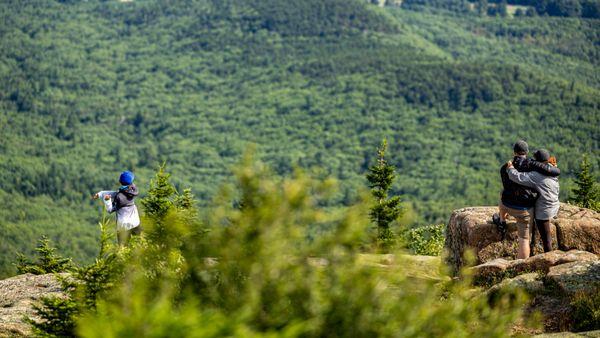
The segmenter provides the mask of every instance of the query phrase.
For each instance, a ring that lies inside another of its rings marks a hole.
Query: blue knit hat
[[[129,171],[125,171],[123,172],[122,172],[119,178],[119,182],[123,185],[129,185],[133,183],[134,177],[135,177],[133,173]]]

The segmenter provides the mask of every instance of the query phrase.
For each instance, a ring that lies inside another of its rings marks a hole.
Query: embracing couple
[[[552,240],[550,230],[550,220],[557,215],[559,208],[559,186],[558,177],[561,171],[556,166],[556,160],[544,149],[536,150],[533,159],[526,157],[530,149],[525,141],[521,140],[514,144],[514,158],[502,166],[500,170],[503,188],[499,205],[499,213],[493,215],[493,220],[504,239],[506,232],[506,219],[509,214],[516,219],[518,230],[518,253],[517,258],[522,259],[530,256],[530,241],[533,237],[533,224],[535,224],[540,234],[545,252],[552,251]]]

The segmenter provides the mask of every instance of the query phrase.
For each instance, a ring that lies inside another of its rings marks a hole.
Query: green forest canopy
[[[201,205],[207,205],[230,175],[230,169],[249,146],[256,145],[259,157],[281,175],[288,175],[299,165],[319,177],[334,176],[341,186],[330,207],[343,206],[355,200],[359,190],[367,186],[364,175],[382,138],[389,139],[389,159],[399,170],[393,192],[412,204],[417,223],[446,221],[451,209],[468,205],[495,204],[500,190],[497,168],[511,156],[511,144],[518,138],[527,138],[532,148],[545,147],[557,156],[562,170],[561,197],[566,200],[582,154],[588,153],[595,169],[598,165],[600,77],[598,71],[598,19],[541,17],[479,17],[472,13],[382,8],[358,0],[300,1],[266,0],[222,1],[196,0],[153,1],[4,1],[0,6],[0,128],[0,201],[5,207],[0,210],[0,274],[12,273],[13,251],[32,249],[39,235],[48,234],[67,255],[86,260],[94,255],[100,206],[88,200],[95,191],[115,187],[119,171],[133,169],[143,193],[155,168],[165,160],[178,188],[191,186]]]

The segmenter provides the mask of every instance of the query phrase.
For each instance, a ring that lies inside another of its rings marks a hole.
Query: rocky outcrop
[[[519,289],[531,295],[531,301],[526,309],[528,313],[540,312],[543,316],[544,330],[548,332],[557,332],[571,330],[575,322],[573,312],[580,311],[573,305],[576,300],[582,298],[586,299],[597,294],[600,289],[600,258],[592,253],[576,250],[565,252],[557,250],[525,259],[511,260],[500,258],[481,264],[470,269],[474,275],[474,281],[478,284],[484,286],[492,286],[486,291],[491,300],[497,295],[508,289]]]
[[[2,280],[0,280],[0,337],[11,337],[30,336],[30,332],[29,325],[23,322],[24,315],[35,319],[32,306],[32,303],[45,296],[62,295],[62,289],[54,274],[37,275],[29,274],[25,274]]]
[[[573,250],[566,252],[556,250],[550,252],[530,257],[526,259],[508,260],[502,258],[498,258],[471,268],[476,284],[487,285],[495,283],[503,279],[530,272],[538,272],[546,275],[553,267],[574,262],[590,262],[599,261],[600,258],[595,254],[585,251]]]
[[[588,292],[596,292],[600,287],[600,261],[596,260],[597,261],[577,262],[569,263],[555,266],[551,268],[546,276],[546,280],[550,287],[554,286],[565,296],[571,297],[578,293],[590,294]]]
[[[575,207],[567,204],[561,204],[559,218],[553,223],[556,224],[558,247],[562,250],[566,250],[577,249],[600,254],[600,213],[594,211],[589,209]]]
[[[465,263],[464,253],[468,250],[472,250],[475,255],[476,263],[481,264],[498,258],[511,259],[515,258],[516,250],[517,228],[514,219],[508,218],[508,231],[506,237],[503,241],[492,221],[492,214],[498,211],[497,207],[471,207],[457,210],[453,212],[447,225],[445,247],[447,251],[447,261],[456,273]],[[561,204],[557,219],[552,220],[551,228],[554,246],[563,251],[568,251],[573,249],[586,251],[596,254],[600,254],[600,213],[568,204]],[[541,244],[537,235],[538,243],[533,254],[540,253]]]
[[[489,287],[487,291],[491,300],[501,290],[518,288],[528,293],[531,297],[525,313],[542,313],[545,332],[562,332],[575,328],[574,313],[580,313],[576,305],[579,299],[592,299],[600,288],[600,213],[566,204],[561,204],[558,217],[552,221],[551,230],[555,250],[547,253],[542,252],[539,234],[535,237],[538,241],[532,256],[526,259],[515,259],[517,248],[517,230],[515,220],[509,218],[507,236],[503,241],[492,221],[492,215],[497,211],[497,207],[476,207],[457,210],[453,213],[447,226],[445,247],[447,254],[447,261],[456,274],[466,263],[466,253],[470,251],[477,265],[469,269],[473,275],[475,284]]]
[[[532,295],[541,293],[544,289],[544,285],[542,280],[539,274],[535,272],[531,272],[511,278],[503,280],[503,281],[491,287],[488,291],[490,293],[496,292],[502,289],[520,289]]]

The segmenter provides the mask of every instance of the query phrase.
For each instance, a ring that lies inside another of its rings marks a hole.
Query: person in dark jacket
[[[94,198],[102,198],[105,204],[106,210],[110,213],[116,212],[117,230],[117,237],[119,245],[126,245],[132,235],[137,235],[141,234],[141,230],[139,214],[136,206],[134,200],[139,194],[138,190],[133,182],[134,178],[134,174],[129,171],[124,171],[119,178],[120,188],[116,191],[101,191],[94,195]]]
[[[499,213],[493,215],[493,220],[504,238],[506,231],[506,219],[509,215],[515,218],[517,222],[519,245],[518,258],[525,258],[529,257],[530,249],[529,243],[531,230],[531,216],[536,201],[538,197],[538,193],[535,189],[525,186],[519,184],[510,180],[507,170],[507,164],[504,164],[500,169],[503,188],[499,205]],[[525,141],[521,140],[514,144],[513,148],[514,152],[514,157],[512,161],[512,166],[520,172],[528,172],[535,171],[548,176],[556,176],[560,175],[560,169],[541,162],[536,161],[527,157],[529,150],[528,144]]]

